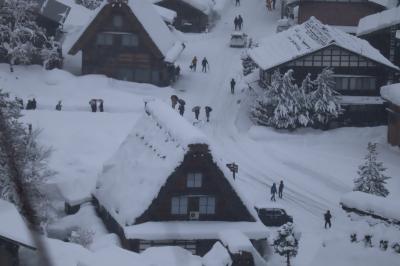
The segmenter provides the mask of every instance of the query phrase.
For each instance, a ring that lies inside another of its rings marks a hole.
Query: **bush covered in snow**
[[[377,156],[376,143],[369,143],[367,148],[368,152],[365,157],[365,161],[361,166],[360,164],[358,172],[359,177],[354,180],[354,186],[353,191],[359,191],[379,196],[386,197],[390,192],[385,188],[386,180],[390,178],[382,173],[387,169],[383,167],[383,163],[377,161]]]
[[[85,7],[91,10],[93,10],[100,6],[100,4],[104,1],[109,1],[107,0],[75,0],[76,3]]]
[[[333,72],[328,69],[324,69],[315,80],[311,80],[310,75],[307,75],[299,88],[295,83],[293,76],[293,70],[288,70],[283,76],[277,71],[273,74],[271,85],[267,88],[262,96],[257,99],[251,113],[254,121],[259,125],[270,126],[280,129],[289,129],[293,130],[300,127],[305,127],[313,125],[317,127],[324,127],[333,119],[338,117],[341,111],[341,108],[337,94],[333,89]]]
[[[287,266],[290,266],[290,258],[297,256],[298,248],[299,236],[295,233],[294,228],[292,223],[288,223],[283,225],[279,228],[277,232],[278,234],[276,238],[274,239],[273,244],[276,253],[277,253],[282,256],[286,256],[287,262]]]
[[[36,15],[37,2],[29,0],[6,0],[0,3],[1,12],[0,35],[0,62],[6,62],[10,64],[10,71],[13,71],[13,64],[42,64],[49,69],[60,66],[62,60],[60,47],[59,43],[54,41],[51,37],[47,36],[45,30],[37,25],[36,20]]]
[[[75,243],[81,245],[86,248],[93,242],[94,232],[91,230],[90,230],[79,228],[78,230],[74,231],[72,231],[70,236],[69,239],[70,242]]]

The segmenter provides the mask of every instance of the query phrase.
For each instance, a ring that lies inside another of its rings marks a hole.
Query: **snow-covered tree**
[[[70,242],[75,243],[81,245],[86,248],[93,242],[93,238],[95,233],[91,230],[87,229],[78,228],[78,230],[74,231],[72,231],[70,236],[69,239]]]
[[[295,233],[293,224],[292,223],[288,223],[283,225],[279,228],[277,232],[278,234],[274,240],[273,243],[274,248],[275,252],[282,256],[285,256],[287,261],[287,266],[290,266],[290,258],[294,257],[297,255],[298,249],[299,238],[297,234]]]
[[[52,51],[59,51],[59,44],[48,38],[44,29],[38,26],[36,22],[37,6],[37,1],[31,0],[5,0],[0,3],[1,14],[0,21],[0,54],[10,65],[10,71],[13,71],[13,64],[40,64],[45,61],[47,62],[47,66],[49,66],[49,58],[48,54]],[[61,62],[61,53],[59,52],[52,55],[52,64]],[[55,64],[50,67],[56,66]]]
[[[246,76],[252,73],[257,67],[257,66],[254,62],[247,54],[243,54],[241,57],[243,70],[243,75]]]
[[[91,10],[93,10],[100,6],[100,4],[104,1],[109,1],[107,0],[75,0],[76,3],[85,7]]]
[[[327,125],[332,119],[337,118],[342,111],[338,96],[338,93],[334,89],[333,71],[329,69],[325,69],[318,75],[317,80],[313,81],[315,88],[310,94],[310,101],[312,108],[312,112],[313,122],[319,124],[323,126]]]
[[[383,165],[383,163],[377,161],[377,157],[378,153],[376,149],[376,143],[368,143],[368,148],[367,146],[368,153],[365,157],[365,161],[361,166],[360,164],[358,172],[359,177],[354,180],[354,186],[353,191],[359,191],[379,196],[386,197],[390,192],[385,188],[386,180],[390,178],[382,173],[387,169]]]
[[[48,202],[43,191],[46,178],[54,174],[47,166],[47,160],[50,155],[50,149],[45,148],[37,143],[39,132],[36,130],[30,133],[26,128],[19,120],[21,116],[19,102],[10,100],[9,95],[0,90],[0,197],[15,204],[23,215],[33,215],[36,217],[30,217],[29,221],[34,221],[34,225],[38,227],[41,223],[45,223],[47,219]],[[28,202],[33,212],[28,214],[23,205]],[[20,198],[22,192],[24,199]]]

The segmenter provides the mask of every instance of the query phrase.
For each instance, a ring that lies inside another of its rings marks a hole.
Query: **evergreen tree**
[[[314,87],[313,81],[311,79],[311,74],[309,73],[303,81],[301,86],[297,91],[296,96],[295,96],[298,102],[298,117],[297,119],[300,126],[306,127],[312,124],[313,122],[311,118],[310,112],[312,108],[309,95],[313,91]]]
[[[338,94],[334,89],[333,71],[329,69],[325,69],[318,75],[317,79],[313,82],[315,86],[315,90],[310,93],[310,101],[312,108],[312,114],[313,122],[324,126],[328,124],[331,120],[338,117],[341,112],[341,106],[339,101]]]
[[[361,191],[366,193],[373,194],[379,196],[386,197],[390,192],[385,188],[386,180],[390,178],[382,173],[387,169],[383,167],[383,162],[377,162],[377,156],[376,143],[368,143],[368,148],[367,146],[368,153],[365,157],[365,162],[361,165],[359,167],[358,173],[359,177],[354,180],[354,186],[353,191]]]
[[[287,266],[290,266],[290,258],[294,257],[297,255],[298,249],[298,243],[299,239],[298,238],[295,234],[293,225],[292,223],[288,223],[283,225],[279,228],[277,232],[278,234],[274,240],[273,243],[274,248],[275,252],[282,256],[286,256],[287,262]]]
[[[33,0],[5,0],[0,3],[0,8],[2,13],[0,19],[0,52],[2,59],[7,61],[10,65],[10,71],[13,71],[13,65],[18,64],[41,64],[46,61],[46,67],[54,67],[60,64],[61,58],[60,45],[51,38],[46,35],[45,30],[37,25],[36,20],[37,8],[38,10],[37,2]]]
[[[50,150],[41,146],[36,142],[40,131],[27,132],[26,128],[19,120],[21,116],[20,109],[20,105],[15,101],[10,100],[8,94],[4,93],[0,89],[0,197],[15,204],[24,216],[33,215],[36,217],[29,217],[28,221],[34,221],[34,225],[38,227],[42,223],[47,222],[48,214],[47,215],[48,203],[43,191],[46,178],[54,174],[47,166],[47,160],[50,155]],[[28,202],[33,209],[33,213],[28,214],[23,206],[23,202]],[[24,199],[19,198],[23,192]]]

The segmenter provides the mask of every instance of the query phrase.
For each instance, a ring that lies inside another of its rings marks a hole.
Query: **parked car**
[[[241,48],[243,48],[247,46],[247,41],[248,37],[247,34],[246,34],[242,32],[233,32],[231,35],[230,43],[230,47]]]
[[[262,223],[267,226],[280,226],[289,222],[293,222],[293,217],[287,214],[285,210],[281,208],[257,208],[258,207],[255,208]]]

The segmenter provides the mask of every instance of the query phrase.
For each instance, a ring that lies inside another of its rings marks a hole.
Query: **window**
[[[349,76],[349,77],[337,75],[336,77],[335,75],[335,88],[337,91],[356,90],[375,90],[376,88],[376,79],[375,77],[363,76]]]
[[[123,19],[121,15],[115,15],[113,18],[113,23],[114,27],[118,28],[122,27],[123,23]]]
[[[199,198],[199,210],[200,214],[215,214],[215,197],[211,196],[204,196]]]
[[[156,70],[153,70],[152,73],[152,83],[158,84],[160,80],[160,72]]]
[[[183,196],[179,197],[172,197],[171,204],[171,214],[187,214],[188,204],[188,198]]]
[[[192,188],[197,188],[202,186],[202,174],[200,173],[189,173],[187,177],[187,187]]]
[[[113,45],[113,36],[111,34],[103,33],[98,33],[96,37],[96,44],[99,45],[105,45],[109,46]]]
[[[139,37],[135,34],[130,33],[128,34],[123,34],[122,36],[122,40],[121,42],[122,46],[131,47],[137,47],[139,43],[138,38]]]
[[[117,78],[121,80],[132,81],[133,79],[133,71],[131,69],[127,68],[121,68],[117,70]]]
[[[133,79],[137,82],[147,82],[151,81],[151,70],[149,69],[135,69],[134,71],[135,79]]]

